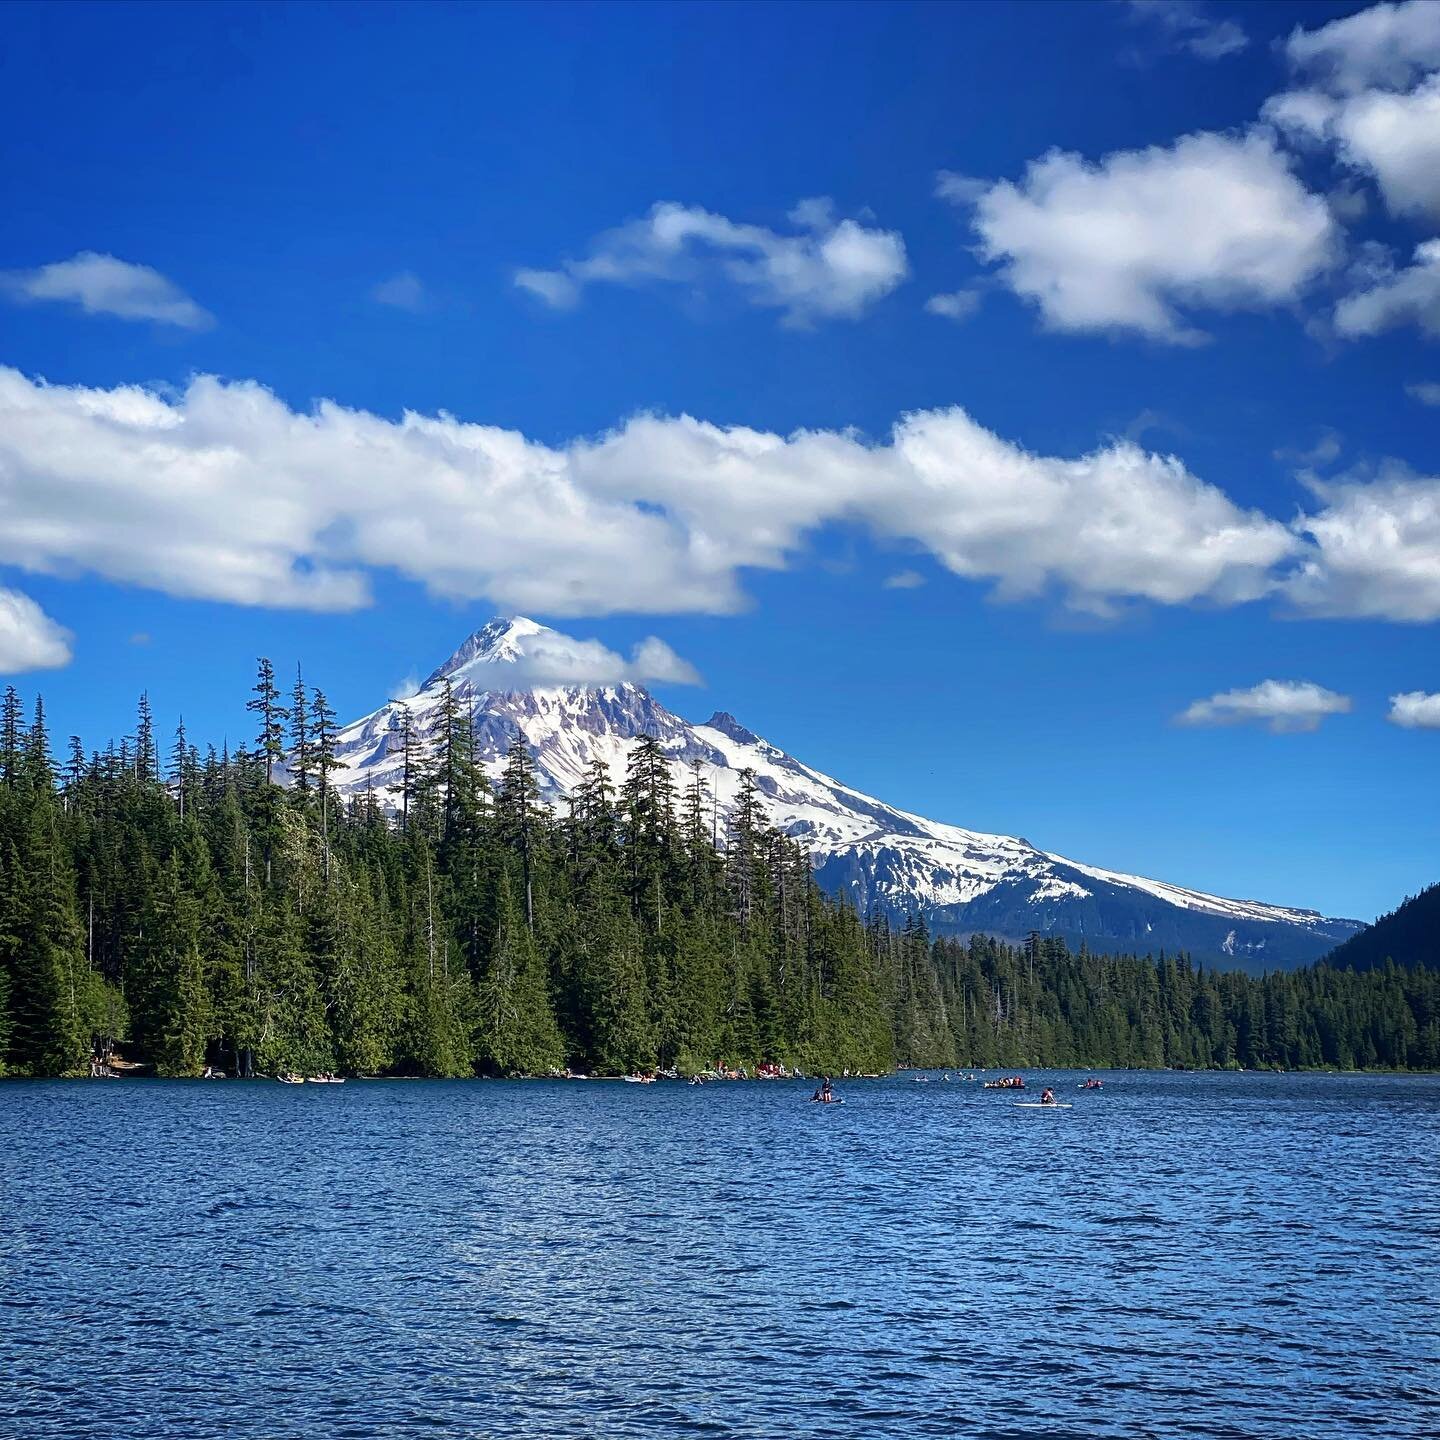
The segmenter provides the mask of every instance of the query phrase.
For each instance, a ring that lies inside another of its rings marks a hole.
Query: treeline
[[[1327,958],[1334,966],[1357,970],[1366,970],[1382,967],[1388,962],[1409,966],[1440,967],[1440,884],[1435,884],[1408,898],[1394,911],[1382,916],[1373,924],[1341,944]]]
[[[918,919],[898,928],[820,893],[802,847],[766,823],[761,795],[748,774],[722,833],[700,771],[678,790],[656,740],[637,741],[623,777],[597,763],[559,815],[541,802],[533,759],[518,736],[493,787],[479,764],[467,706],[448,689],[424,735],[413,725],[397,738],[402,785],[389,812],[370,793],[344,799],[334,791],[334,712],[300,681],[284,696],[264,661],[250,703],[257,740],[233,752],[198,749],[180,728],[161,754],[149,705],[142,697],[134,735],[90,754],[75,737],[57,760],[39,700],[28,716],[12,688],[0,705],[0,1062],[9,1075],[83,1074],[119,1050],[165,1075],[336,1071],[450,1076],[707,1068],[772,1060],[811,1070],[883,1071],[898,1065],[1440,1066],[1435,974],[1387,967],[1363,975],[1324,968],[1260,979],[1198,971],[1185,957],[1100,958],[1036,935],[1018,948],[984,937],[933,941]]]

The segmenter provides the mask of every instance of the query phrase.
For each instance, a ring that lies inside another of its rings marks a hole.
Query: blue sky
[[[254,656],[304,668],[349,719],[435,664],[491,613],[517,610],[622,651],[655,634],[704,676],[704,687],[655,686],[683,714],[725,709],[810,763],[904,807],[1099,863],[1217,891],[1368,917],[1435,879],[1440,853],[1440,480],[1440,186],[1440,5],[1128,5],[10,6],[0,22],[0,672],[92,744],[127,728],[139,690],[202,738],[241,737]]]

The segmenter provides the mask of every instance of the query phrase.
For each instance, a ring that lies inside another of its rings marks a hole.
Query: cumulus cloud
[[[1371,91],[1337,96],[1314,90],[1292,91],[1272,98],[1265,107],[1266,117],[1293,137],[1333,145],[1341,163],[1374,179],[1392,215],[1440,217],[1440,76],[1432,76],[1408,92]]]
[[[373,573],[394,572],[441,596],[557,615],[729,613],[745,607],[744,572],[788,567],[816,532],[835,523],[861,527],[882,543],[920,548],[956,575],[992,585],[999,600],[1051,595],[1088,614],[1130,602],[1235,604],[1281,593],[1302,613],[1440,617],[1432,496],[1439,482],[1389,475],[1371,484],[1314,485],[1318,509],[1289,523],[1240,506],[1175,459],[1118,439],[1076,458],[1035,454],[987,429],[959,407],[911,413],[873,442],[852,431],[802,430],[787,436],[687,417],[637,416],[605,435],[548,447],[513,431],[409,412],[396,421],[327,401],[300,413],[257,384],[198,377],[178,394],[46,384],[0,366],[0,564],[52,575],[87,573],[176,595],[250,605],[345,611],[368,604]]]
[[[1240,137],[1198,132],[1167,146],[1113,153],[1092,164],[1076,154],[1054,151],[1029,165],[1020,183],[1000,181],[974,199],[973,222],[984,258],[1000,265],[1000,276],[1016,293],[1037,305],[1047,325],[1057,330],[1131,332],[1169,343],[1195,343],[1205,337],[1183,317],[1192,308],[1257,308],[1290,303],[1334,260],[1337,228],[1324,199],[1305,190],[1268,129],[1257,128]]]
[[[1310,31],[1295,29],[1284,50],[1301,86],[1274,98],[1266,105],[1266,116],[1295,139],[1332,146],[1337,159],[1352,170],[1375,181],[1392,215],[1440,218],[1440,24],[1440,5],[1431,0],[1411,0],[1404,4],[1379,4]]]
[[[209,329],[214,318],[159,272],[147,266],[122,261],[110,255],[86,251],[64,261],[51,263],[35,269],[0,272],[0,292],[19,302],[62,302],[77,305],[87,314],[115,316],[132,320],[146,320],[190,330]]]
[[[1352,707],[1351,699],[1310,682],[1280,681],[1269,679],[1249,688],[1231,690],[1194,702],[1175,719],[1177,723],[1189,726],[1220,726],[1254,722],[1263,723],[1274,733],[1313,732],[1328,715],[1348,713]]]
[[[868,227],[850,219],[835,220],[831,201],[821,198],[799,202],[788,218],[796,233],[784,234],[760,225],[739,223],[699,207],[666,202],[655,205],[646,216],[598,235],[586,256],[554,268],[519,268],[513,282],[555,309],[576,306],[587,286],[600,283],[636,286],[673,283],[700,287],[717,280],[729,285],[753,305],[780,311],[785,324],[806,325],[825,319],[857,317],[901,283],[909,272],[904,242],[897,232]]]
[[[1398,271],[1383,270],[1337,304],[1334,318],[1336,331],[1350,337],[1372,336],[1400,325],[1413,324],[1428,334],[1440,336],[1440,239],[1423,242],[1415,248],[1413,264]]]
[[[403,271],[381,282],[371,289],[371,299],[377,303],[392,308],[418,313],[426,307],[427,295],[424,285],[413,272]]]
[[[1427,693],[1420,690],[1392,695],[1387,719],[1392,723],[1403,728],[1440,730],[1440,693]]]
[[[1232,19],[1214,19],[1204,6],[1192,0],[1127,0],[1132,20],[1149,27],[1166,48],[1208,61],[1218,60],[1247,48],[1249,41],[1244,29]]]
[[[38,669],[57,668],[68,664],[72,657],[70,633],[56,623],[29,597],[8,588],[0,588],[0,674],[19,673]]]
[[[1440,619],[1440,479],[1415,477],[1396,469],[1368,482],[1307,480],[1310,489],[1324,504],[1323,510],[1296,521],[1296,528],[1314,544],[1285,585],[1289,598],[1304,612],[1319,616],[1386,619],[1419,623]]]
[[[935,294],[927,300],[924,307],[927,312],[958,322],[962,322],[972,317],[978,309],[981,302],[981,295],[975,290],[961,290],[953,292]]]
[[[1425,70],[1440,68],[1440,6],[1433,0],[1408,0],[1404,3],[1379,3],[1310,31],[1297,27],[1285,42],[1285,55],[1296,70],[1341,93],[1353,93],[1373,87],[1403,88]]]

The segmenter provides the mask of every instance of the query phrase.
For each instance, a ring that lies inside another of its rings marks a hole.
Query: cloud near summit
[[[873,443],[851,431],[804,430],[785,435],[684,417],[639,416],[603,435],[548,447],[514,431],[410,412],[397,421],[327,401],[299,413],[259,384],[197,377],[182,392],[52,385],[0,367],[0,565],[52,575],[87,573],[180,596],[251,605],[340,612],[369,604],[371,574],[392,571],[440,596],[556,615],[730,613],[745,607],[744,571],[788,568],[821,527],[848,523],[882,542],[924,549],[954,575],[989,585],[1000,600],[1047,596],[1092,614],[1130,602],[1235,604],[1276,595],[1300,611],[1420,620],[1440,617],[1440,581],[1432,556],[1440,481],[1395,477],[1318,492],[1314,511],[1291,523],[1239,505],[1173,458],[1115,440],[1077,458],[1037,455],[985,428],[961,408],[913,412]]]

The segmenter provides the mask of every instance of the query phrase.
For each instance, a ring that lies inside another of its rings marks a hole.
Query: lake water
[[[1072,1075],[1051,1075],[1075,1108],[1054,1114],[1013,1108],[1014,1095],[905,1076],[840,1084],[845,1106],[810,1105],[808,1084],[373,1082],[328,1087],[229,1082],[19,1082],[0,1085],[0,1430],[6,1440],[382,1437],[1009,1437],[1412,1437],[1440,1435],[1440,1077],[1109,1074],[1102,1093],[1076,1092]]]

